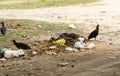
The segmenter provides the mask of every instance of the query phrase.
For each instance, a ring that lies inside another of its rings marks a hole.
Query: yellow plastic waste
[[[54,44],[63,45],[61,46],[65,45],[66,41],[65,39],[60,39],[58,40],[53,42]]]

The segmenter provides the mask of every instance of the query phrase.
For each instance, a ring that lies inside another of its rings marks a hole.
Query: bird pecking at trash
[[[99,32],[99,25],[100,27],[99,23],[96,27],[96,29],[90,33],[89,37],[88,35],[88,40],[93,39],[91,38],[95,38],[95,41],[97,36],[98,36]]]
[[[17,48],[19,49],[23,49],[28,50],[26,49],[31,49],[31,47],[24,43],[18,42],[15,41],[17,40],[12,40],[12,41]]]

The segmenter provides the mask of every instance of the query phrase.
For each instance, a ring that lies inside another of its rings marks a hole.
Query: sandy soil
[[[118,0],[103,0],[100,2],[83,5],[72,6],[60,7],[54,7],[40,9],[36,9],[12,10],[0,10],[0,18],[7,19],[25,19],[36,20],[52,22],[69,23],[78,23],[81,25],[76,27],[81,28],[83,28],[84,33],[88,33],[94,29],[96,25],[96,24],[100,24],[100,34],[98,37],[98,41],[101,41],[101,45],[100,43],[93,52],[94,53],[77,52],[69,53],[61,53],[60,55],[54,56],[55,55],[51,56],[45,54],[39,55],[32,57],[28,57],[16,58],[12,60],[7,60],[9,61],[0,64],[0,76],[89,76],[120,76],[120,47],[119,49],[120,43],[119,44],[120,38],[120,34],[119,36],[120,30],[119,22],[120,16],[120,1]],[[64,63],[64,62],[69,64],[65,66],[61,66],[57,64],[61,63]]]

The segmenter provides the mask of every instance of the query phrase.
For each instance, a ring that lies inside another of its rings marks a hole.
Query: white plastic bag
[[[95,44],[94,43],[90,43],[87,47],[90,49],[94,48],[95,46]]]
[[[77,48],[84,48],[84,45],[86,45],[82,42],[78,42],[80,41],[76,42],[75,41],[74,47]]]
[[[8,50],[4,52],[4,56],[5,58],[9,58],[18,57],[25,54],[23,49],[19,49],[21,50]]]

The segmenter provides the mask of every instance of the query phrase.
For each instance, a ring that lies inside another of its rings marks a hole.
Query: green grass
[[[22,9],[35,8],[40,8],[47,7],[60,6],[73,5],[80,4],[84,4],[98,1],[100,0],[36,0],[38,1],[29,2],[31,1],[27,2],[16,3],[10,4],[0,4],[0,9]]]
[[[4,40],[4,35],[3,37],[0,33],[0,39],[1,45],[0,43],[0,48],[8,46],[11,46],[12,42],[10,42],[14,39],[18,41],[20,41],[31,42],[35,39],[31,40],[32,38],[38,36],[36,37],[41,37],[45,38],[49,36],[51,36],[51,31],[53,35],[54,33],[54,36],[60,36],[57,34],[64,32],[71,32],[69,33],[73,32],[76,33],[80,33],[82,32],[75,30],[77,29],[68,29],[68,24],[64,23],[55,23],[43,22],[39,21],[27,20],[13,20],[15,19],[8,20],[10,19],[6,20],[0,19],[0,21],[4,21],[7,28],[7,32],[5,36],[5,38]],[[16,28],[14,27],[18,24],[19,24],[26,27],[30,26],[35,27],[36,27],[36,29],[26,28],[24,29],[20,28]],[[80,24],[75,24],[76,26]],[[40,24],[42,27],[39,27]],[[25,36],[27,37],[24,37]]]
[[[60,24],[54,23],[42,22],[38,21],[26,20],[13,20],[15,19],[11,20],[4,20],[0,19],[0,21],[4,21],[7,28],[7,31],[5,37],[0,34],[0,42],[3,44],[0,44],[0,47],[7,46],[11,45],[10,44],[8,44],[12,42],[10,41],[14,39],[20,41],[25,41],[29,42],[30,40],[26,38],[22,37],[25,36],[30,36],[28,37],[39,36],[37,37],[42,36],[47,36],[48,32],[49,31],[53,31],[55,33],[54,31],[58,31],[64,29],[66,29],[61,25],[66,25],[61,23]],[[19,29],[14,27],[18,24],[19,24],[23,26],[30,26],[38,28],[36,29],[30,29],[32,28],[28,29],[30,28],[23,29]],[[41,28],[37,26],[41,25],[42,27]],[[5,43],[10,42],[7,44]]]

